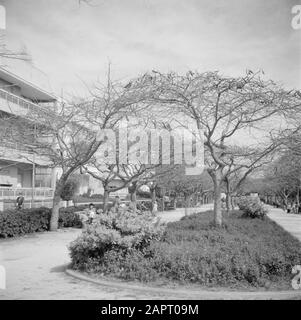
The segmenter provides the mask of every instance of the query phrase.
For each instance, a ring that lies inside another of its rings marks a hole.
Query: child
[[[94,218],[95,218],[96,213],[96,209],[93,203],[90,203],[89,206],[88,212],[87,216],[88,214],[88,220],[89,218],[88,222],[91,223],[92,223]]]

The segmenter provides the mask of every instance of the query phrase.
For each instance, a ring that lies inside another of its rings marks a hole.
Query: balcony
[[[34,163],[41,166],[47,166],[51,163],[47,157],[36,154],[34,154],[29,147],[20,143],[5,141],[1,141],[0,144],[0,159],[15,162],[19,162],[23,163],[32,164]]]
[[[53,197],[53,193],[54,193],[53,189],[49,188],[16,188],[4,187],[0,187],[0,200],[16,200],[20,192],[24,196],[25,200],[30,200],[34,197],[34,200],[47,200],[45,199],[51,200]]]
[[[40,107],[39,106],[39,105],[33,103],[25,99],[6,91],[2,89],[0,89],[0,110],[1,110],[8,113],[17,115],[22,116],[26,115],[28,112],[33,110]]]

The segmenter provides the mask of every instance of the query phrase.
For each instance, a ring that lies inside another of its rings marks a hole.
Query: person
[[[16,200],[16,206],[18,210],[21,210],[23,207],[24,200],[24,196],[21,194],[23,193],[19,193],[19,194]]]
[[[120,205],[120,200],[119,196],[115,196],[115,198],[112,208],[113,212],[118,213]]]
[[[79,217],[81,221],[83,229],[84,231],[87,227],[87,223],[89,219],[85,211],[83,211],[79,213]]]
[[[288,203],[287,208],[287,213],[290,213],[291,211],[291,205],[292,204]]]
[[[157,201],[154,201],[153,205],[152,212],[155,213],[158,211],[158,206]]]
[[[291,213],[293,213],[294,215],[296,208],[296,206],[294,202],[291,207]]]
[[[92,223],[94,218],[95,218],[96,213],[96,209],[93,203],[90,203],[89,206],[87,215],[88,217],[88,222],[91,223]]]

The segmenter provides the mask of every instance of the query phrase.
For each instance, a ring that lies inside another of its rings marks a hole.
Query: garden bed
[[[188,286],[232,288],[243,289],[265,289],[275,290],[284,289],[291,289],[292,267],[301,263],[301,246],[300,242],[267,217],[263,219],[253,219],[242,217],[242,211],[233,211],[221,229],[212,225],[213,213],[209,211],[185,217],[177,222],[169,223],[160,239],[152,239],[143,246],[111,246],[106,238],[106,244],[99,250],[98,245],[94,246],[89,234],[80,236],[71,246],[72,268],[88,273],[94,277],[106,277],[161,285],[176,286],[183,285]],[[87,246],[88,241],[92,247]]]

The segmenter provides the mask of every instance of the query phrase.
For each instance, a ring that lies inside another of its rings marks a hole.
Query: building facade
[[[40,202],[49,201],[53,195],[53,190],[56,180],[56,170],[49,167],[49,163],[37,155],[26,151],[26,148],[15,143],[10,139],[5,137],[2,132],[0,144],[0,210],[11,206],[11,203],[15,200],[19,193],[23,194],[26,202],[25,206],[30,207],[36,202],[36,206],[44,204]],[[39,70],[33,67],[30,63],[23,61],[9,61],[0,59],[0,114],[1,118],[14,116],[16,124],[16,130],[18,130],[18,119],[24,118],[31,108],[38,108],[41,104],[48,106],[53,105],[56,101],[56,97],[50,93],[47,77]]]

